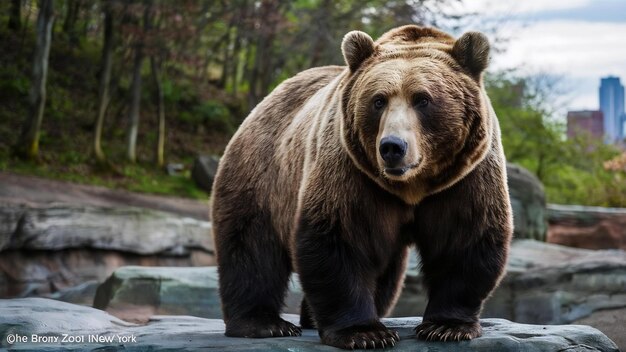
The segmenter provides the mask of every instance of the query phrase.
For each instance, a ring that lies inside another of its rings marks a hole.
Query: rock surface
[[[56,204],[33,206],[22,204],[5,204],[0,210],[0,251],[17,249],[34,250],[59,250],[73,248],[90,248],[134,253],[144,255],[154,254],[173,255],[185,255],[192,249],[200,249],[213,253],[213,242],[209,235],[211,226],[208,222],[147,209],[128,207],[111,208],[107,207],[62,205]]]
[[[490,318],[503,318],[519,322],[538,324],[555,324],[570,323],[598,311],[626,307],[626,251],[598,251],[575,249],[529,240],[518,240],[513,242],[506,276],[499,287],[487,302],[481,317]],[[145,321],[151,314],[186,314],[210,318],[221,318],[217,285],[217,271],[215,267],[197,268],[164,268],[124,267],[117,270],[98,290],[94,305],[126,320]],[[421,274],[416,270],[417,264],[414,260],[406,276],[404,289],[391,316],[415,316],[423,314],[427,302],[426,291],[422,284]],[[286,304],[285,313],[298,313],[302,295],[297,276],[293,276]]]
[[[215,261],[209,222],[173,214],[147,209],[128,207],[115,208],[96,206],[51,204],[45,205],[5,202],[0,208],[0,297],[10,297],[45,294],[93,280],[103,280],[116,268],[123,265],[160,265],[179,266],[214,265]]]
[[[185,256],[141,255],[125,252],[96,250],[89,248],[80,248],[57,251],[27,250],[12,250],[0,252],[0,298],[39,296],[64,292],[91,280],[102,282],[117,268],[126,265],[157,266],[182,266],[187,267],[209,265],[215,265],[215,259],[213,255],[201,250],[190,250],[189,254]],[[85,302],[84,298],[79,298],[75,303]],[[89,299],[90,305],[93,300],[93,294]]]
[[[515,164],[507,164],[507,169],[509,194],[514,215],[514,238],[519,239],[532,239],[540,241],[545,241],[547,228],[546,205],[544,188],[541,182],[532,174],[527,170]]]
[[[222,319],[222,314],[219,296],[217,267],[178,268],[172,267],[147,267],[127,266],[118,269],[102,284],[98,288],[94,299],[93,306],[106,311],[126,321],[145,322],[151,315],[191,315],[201,317]],[[294,275],[286,301],[285,313],[299,314],[299,310],[302,294],[296,275]]]
[[[512,243],[506,275],[499,286],[486,303],[482,316],[510,319],[517,322],[539,324],[557,324],[570,323],[600,310],[626,307],[626,252],[618,250],[601,250],[597,251],[571,248],[529,240],[517,240]],[[426,291],[422,283],[421,274],[415,269],[417,264],[413,263],[405,278],[405,287],[393,312],[394,316],[422,315],[427,304]]]
[[[65,302],[83,305],[92,306],[97,289],[101,284],[96,280],[91,280],[76,286],[65,288],[49,294],[43,296],[43,297],[57,300]]]
[[[201,317],[222,318],[219,296],[216,267],[179,268],[165,267],[148,267],[126,266],[118,269],[97,289],[93,304],[95,308],[105,310],[118,317],[128,321],[143,322],[153,315],[191,315]]]
[[[528,240],[518,240],[513,243],[506,275],[500,286],[488,301],[483,313],[484,317],[504,318],[527,323],[569,323],[599,310],[626,307],[626,251],[596,251],[575,249]],[[122,267],[115,271],[111,277],[98,288],[98,294],[94,303],[96,307],[114,312],[123,310],[117,307],[137,305],[149,306],[153,314],[187,314],[210,318],[221,318],[221,312],[215,306],[219,305],[216,267],[192,268],[134,267]],[[392,316],[410,316],[423,314],[427,300],[420,273],[416,270],[417,262],[413,262],[406,276],[404,288]],[[291,283],[291,294],[286,301],[286,313],[298,313],[301,296],[299,281],[294,274]]]
[[[198,156],[195,160],[193,166],[191,175],[197,186],[209,193],[211,192],[213,181],[216,175],[219,162],[219,157],[215,156]]]
[[[574,247],[592,249],[619,249],[626,250],[626,208],[611,208],[563,205],[548,205],[548,216],[550,226],[547,241],[553,243]]]
[[[622,308],[620,309],[615,309],[603,310],[592,313],[590,316],[574,321],[573,324],[587,325],[592,326],[603,332],[605,334],[615,343],[621,351],[626,351],[626,308]]]
[[[18,351],[52,351],[56,350],[105,351],[194,351],[203,350],[232,351],[341,351],[335,348],[322,345],[315,330],[304,330],[303,336],[266,339],[229,338],[224,336],[224,326],[221,320],[207,319],[185,316],[154,316],[146,325],[137,325],[125,322],[96,309],[40,298],[0,300],[0,347]],[[383,320],[385,324],[399,332],[401,340],[392,351],[482,351],[598,351],[609,352],[618,351],[617,347],[610,339],[594,328],[580,325],[556,326],[543,326],[519,324],[500,319],[482,319],[483,336],[474,340],[455,343],[437,343],[418,341],[414,339],[413,327],[420,322],[421,318],[395,318]],[[53,342],[32,342],[32,334],[45,338],[58,337],[60,341],[64,334],[78,341],[73,343]],[[89,335],[114,339],[111,343],[89,342]],[[7,337],[13,338],[17,334],[27,341],[8,344]],[[289,315],[284,318],[296,322],[297,316]],[[124,338],[128,342],[117,342],[119,337]]]

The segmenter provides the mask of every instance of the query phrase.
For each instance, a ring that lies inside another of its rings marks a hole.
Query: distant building
[[[604,125],[603,115],[602,111],[569,111],[567,114],[567,138],[571,139],[583,132],[597,138],[602,138],[605,133],[603,125]]]
[[[611,143],[623,140],[626,136],[624,129],[625,120],[626,120],[624,112],[624,86],[620,83],[620,79],[617,77],[609,76],[601,79],[601,84],[599,89],[600,109],[604,116],[604,130],[606,142]]]

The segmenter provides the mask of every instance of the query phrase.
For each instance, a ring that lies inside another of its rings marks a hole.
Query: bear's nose
[[[394,136],[389,136],[381,139],[380,144],[379,151],[382,158],[388,166],[392,166],[402,160],[406,154],[407,148],[407,143],[403,140],[398,137]]]

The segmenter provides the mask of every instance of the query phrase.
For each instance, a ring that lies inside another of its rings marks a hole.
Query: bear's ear
[[[480,77],[480,75],[486,68],[488,64],[490,47],[487,37],[483,34],[479,32],[467,32],[460,37],[455,43],[452,50],[452,54],[459,64],[468,70],[476,78]]]
[[[351,31],[344,36],[342,43],[342,52],[347,65],[348,65],[351,72],[356,71],[362,63],[374,53],[374,42],[368,34],[360,31]]]

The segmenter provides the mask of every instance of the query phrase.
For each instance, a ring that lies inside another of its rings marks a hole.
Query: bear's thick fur
[[[484,301],[497,284],[504,270],[512,231],[512,218],[506,183],[506,172],[498,122],[483,88],[482,74],[488,63],[489,45],[482,33],[468,32],[457,40],[438,30],[410,25],[391,30],[375,42],[365,33],[356,31],[346,34],[341,47],[348,67],[324,67],[307,70],[282,83],[249,114],[225,150],[213,188],[212,220],[219,268],[220,289],[227,336],[262,337],[300,335],[301,329],[279,317],[290,273],[298,272],[305,296],[302,303],[301,324],[303,328],[317,327],[323,343],[342,348],[375,348],[394,345],[399,336],[378,321],[393,307],[401,288],[410,245],[418,246],[429,299],[422,324],[416,327],[416,337],[428,340],[462,340],[480,336],[479,314]]]

